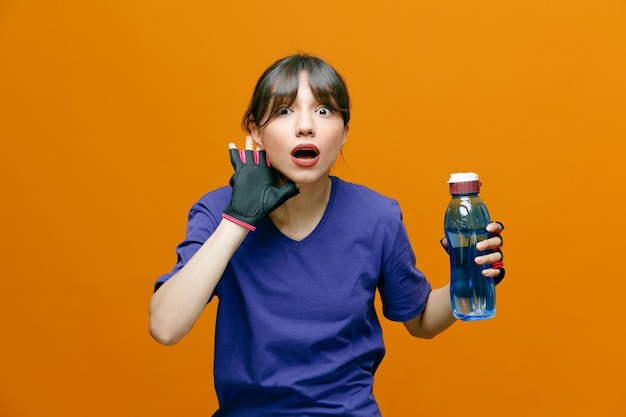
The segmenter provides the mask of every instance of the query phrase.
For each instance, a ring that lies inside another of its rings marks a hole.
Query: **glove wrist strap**
[[[251,231],[255,231],[256,227],[233,217],[225,213],[222,213],[222,217],[225,219],[230,221],[236,224],[244,227],[250,230]]]

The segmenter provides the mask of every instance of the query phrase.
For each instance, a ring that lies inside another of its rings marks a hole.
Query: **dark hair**
[[[341,114],[344,122],[344,126],[348,125],[350,118],[350,101],[346,83],[340,74],[321,58],[305,54],[297,54],[278,60],[265,71],[257,82],[252,98],[242,120],[242,129],[250,134],[253,124],[261,128],[275,117],[278,110],[286,105],[290,106],[295,100],[297,94],[300,72],[305,71],[308,75],[308,81],[315,99],[321,104]]]

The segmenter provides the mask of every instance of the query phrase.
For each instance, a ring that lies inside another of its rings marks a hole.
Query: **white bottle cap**
[[[466,182],[479,181],[479,178],[478,174],[471,172],[467,172],[465,173],[454,173],[450,174],[450,179],[449,177],[448,183]]]

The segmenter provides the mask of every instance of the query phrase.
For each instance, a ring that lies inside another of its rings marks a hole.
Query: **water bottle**
[[[446,211],[444,222],[445,234],[448,244],[451,271],[450,296],[454,316],[458,319],[466,321],[485,320],[495,316],[495,287],[493,279],[482,275],[482,270],[491,267],[490,265],[477,265],[473,260],[478,256],[485,255],[491,251],[477,251],[476,243],[487,238],[488,234],[486,227],[490,222],[490,217],[486,206],[479,196],[481,183],[477,174],[471,172],[450,174],[449,184],[451,199]]]

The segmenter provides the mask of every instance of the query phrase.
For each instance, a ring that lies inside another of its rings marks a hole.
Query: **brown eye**
[[[324,116],[326,116],[330,114],[331,112],[331,110],[325,107],[322,107],[316,110],[316,111],[319,115]]]
[[[291,113],[291,110],[288,108],[280,108],[277,110],[277,114],[282,116],[283,115],[287,115]]]

